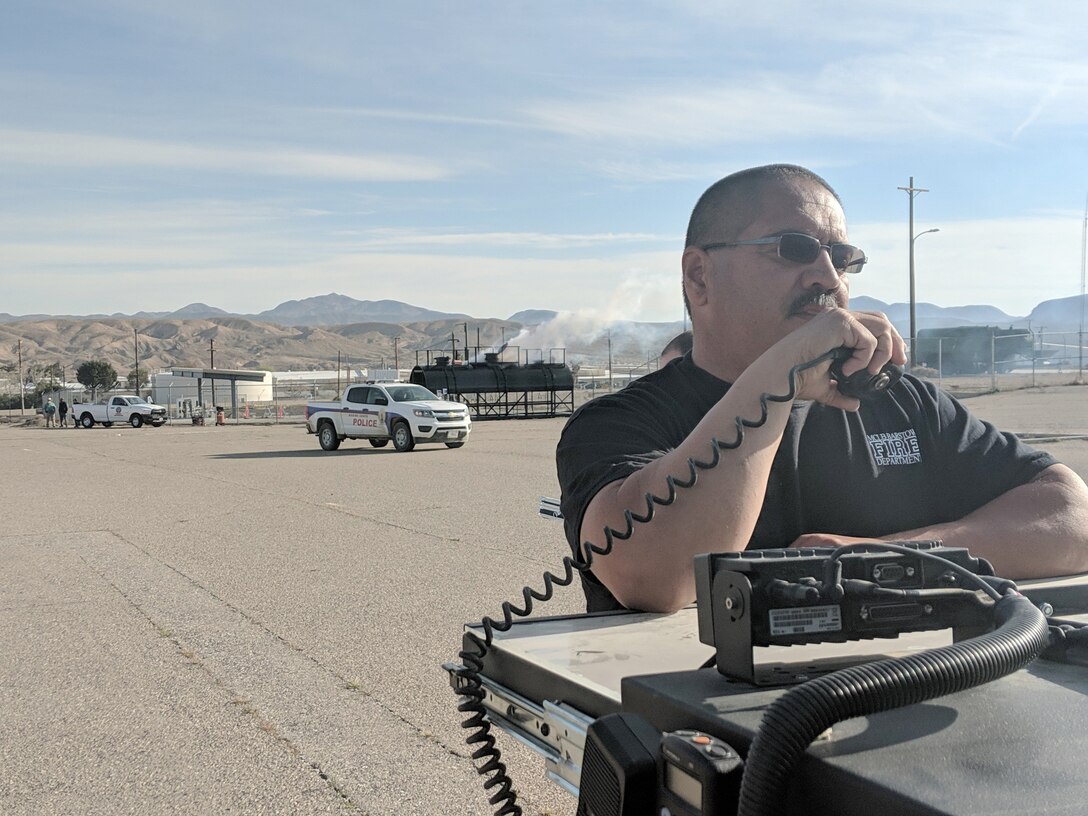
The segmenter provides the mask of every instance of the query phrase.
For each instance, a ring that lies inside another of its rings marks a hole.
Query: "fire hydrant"
[[[223,406],[216,406],[216,425],[225,425],[225,412]]]

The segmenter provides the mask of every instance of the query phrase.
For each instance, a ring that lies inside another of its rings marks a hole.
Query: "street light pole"
[[[916,306],[915,289],[915,259],[914,242],[924,234],[940,232],[939,228],[933,228],[919,233],[913,236],[911,240],[910,253],[910,314],[911,326],[910,330],[911,338],[911,364],[912,368],[916,364],[915,353],[915,346],[917,335],[915,323],[915,310]]]
[[[909,251],[909,297],[910,319],[910,356],[909,364],[912,369],[916,362],[916,306],[915,283],[914,241],[917,236],[914,235],[914,198],[918,193],[930,191],[925,188],[914,188],[913,176],[910,176],[908,187],[898,187],[909,194],[909,229],[908,234],[910,238]]]

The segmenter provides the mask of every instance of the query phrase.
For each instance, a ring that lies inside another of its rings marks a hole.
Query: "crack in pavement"
[[[403,761],[395,763],[405,779],[392,789],[410,790],[418,781],[418,766],[430,752],[433,763],[439,754],[456,761],[465,758],[430,732],[411,723],[388,704],[252,616],[185,573],[112,530],[79,542],[65,542],[70,551],[135,609],[161,637],[167,638],[187,663],[200,669],[264,730],[311,766],[342,800],[359,809],[368,796],[389,797],[389,789],[370,779],[359,757],[378,743],[386,753],[403,754]]]

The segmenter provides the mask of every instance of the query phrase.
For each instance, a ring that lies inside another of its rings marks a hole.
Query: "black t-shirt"
[[[748,548],[782,548],[807,532],[873,537],[959,519],[1010,489],[1026,483],[1056,460],[971,415],[959,401],[909,374],[882,397],[863,402],[859,412],[849,412],[806,401],[795,401],[770,472],[765,499]],[[615,393],[597,398],[581,407],[567,422],[557,448],[557,466],[566,536],[573,552],[581,557],[577,535],[589,500],[607,483],[622,479],[678,446],[727,391],[730,385],[696,366],[689,353]],[[590,574],[581,575],[589,612],[621,608],[611,593]],[[731,426],[717,437],[725,444],[736,440]],[[715,541],[706,541],[706,552],[716,551]],[[643,505],[629,509],[640,516],[647,509]],[[656,495],[665,496],[668,488],[663,481]],[[733,453],[722,451],[724,468]],[[709,445],[701,461],[713,459]]]

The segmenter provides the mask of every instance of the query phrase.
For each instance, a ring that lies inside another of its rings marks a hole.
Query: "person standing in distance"
[[[670,612],[695,601],[692,559],[698,553],[795,546],[837,546],[864,540],[938,539],[991,560],[999,576],[1016,579],[1088,572],[1088,488],[1072,470],[971,415],[960,402],[908,373],[881,397],[864,403],[839,393],[826,362],[797,374],[794,402],[770,403],[764,425],[746,430],[740,448],[722,451],[718,467],[699,471],[697,484],[669,506],[655,505],[653,522],[634,525],[630,539],[614,541],[610,555],[593,557],[592,572],[581,576],[589,611],[623,608]],[[861,270],[866,255],[849,243],[842,201],[826,181],[806,168],[781,163],[738,172],[713,184],[693,209],[681,261],[684,298],[694,334],[691,354],[581,407],[568,421],[556,450],[567,542],[581,559],[586,541],[603,548],[606,528],[626,530],[624,512],[646,513],[646,494],[668,495],[666,477],[689,480],[688,459],[712,459],[712,438],[733,442],[736,417],[758,419],[761,394],[786,394],[789,370],[841,346],[851,350],[843,375],[906,362],[905,343],[884,314],[848,310],[849,276]]]

